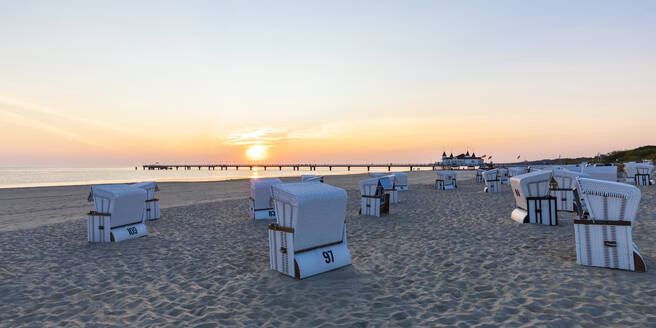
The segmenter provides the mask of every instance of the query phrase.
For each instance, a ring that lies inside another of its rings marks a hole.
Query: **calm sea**
[[[232,168],[227,170],[194,169],[190,170],[145,170],[132,168],[4,168],[0,168],[0,188],[29,187],[79,185],[110,183],[122,183],[146,181],[171,182],[176,181],[215,181],[257,177],[280,176],[299,176],[303,174],[329,175],[340,174],[354,174],[367,172],[365,168],[351,168],[350,172],[343,168],[330,170],[318,168],[314,172],[306,168],[299,171],[288,169],[279,170],[271,168],[267,170],[260,168],[251,172],[248,168],[236,170]],[[386,168],[376,169],[372,168],[371,172],[386,172]],[[396,168],[395,171],[402,171],[402,168]]]

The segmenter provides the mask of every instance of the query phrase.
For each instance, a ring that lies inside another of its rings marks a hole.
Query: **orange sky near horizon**
[[[239,1],[176,3],[121,2],[107,3],[72,1],[66,6],[46,1],[0,4],[0,63],[0,95],[0,167],[116,167],[156,163],[258,163],[439,162],[443,151],[456,155],[467,150],[492,156],[495,162],[565,157],[580,157],[656,143],[656,42],[656,3],[638,0],[630,5],[614,1],[529,3],[524,1],[459,3],[431,1],[403,2]]]
[[[4,166],[21,165],[62,166],[127,166],[158,162],[167,163],[272,163],[316,162],[335,163],[378,162],[439,162],[442,151],[460,153],[468,149],[480,155],[492,155],[494,161],[515,161],[517,154],[528,160],[574,156],[591,156],[597,153],[643,145],[652,138],[653,122],[618,121],[591,135],[583,132],[596,122],[587,122],[584,114],[572,120],[557,122],[554,115],[533,114],[527,113],[510,118],[487,115],[474,118],[465,116],[386,117],[328,122],[281,130],[270,127],[250,127],[228,130],[220,128],[192,133],[192,127],[151,120],[133,122],[129,125],[112,126],[110,122],[100,122],[32,105],[16,111],[16,102],[9,107],[7,99],[0,98],[0,137],[11,142],[3,146]],[[249,158],[247,150],[254,145],[265,150],[262,158]]]

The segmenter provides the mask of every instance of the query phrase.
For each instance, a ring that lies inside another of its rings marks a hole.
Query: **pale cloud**
[[[229,145],[269,145],[273,143],[278,143],[294,139],[298,139],[298,136],[294,135],[294,131],[285,131],[268,128],[261,128],[256,130],[241,131],[232,133],[228,138],[224,140],[224,144]]]
[[[16,113],[1,109],[0,110],[0,121],[23,127],[37,129],[49,133],[58,135],[74,141],[89,145],[95,146],[97,144],[88,138],[73,132],[63,129],[51,124],[33,119]]]
[[[4,109],[7,112],[15,112],[24,113],[28,112],[39,115],[43,114],[50,115],[66,120],[67,122],[85,124],[112,130],[124,133],[130,133],[130,130],[104,122],[74,115],[66,114],[58,110],[48,107],[34,104],[20,100],[7,97],[0,95],[0,108]]]
[[[244,130],[232,133],[229,137],[224,140],[223,144],[232,146],[241,145],[267,145],[278,144],[292,140],[311,139],[338,138],[350,138],[355,135],[370,134],[388,134],[400,131],[418,132],[418,129],[434,129],[436,122],[435,118],[409,117],[375,117],[366,119],[333,121],[313,125],[309,125],[281,130],[270,128],[264,128],[248,130]]]

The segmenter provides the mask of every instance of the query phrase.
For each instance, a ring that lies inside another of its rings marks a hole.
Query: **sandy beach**
[[[327,176],[324,182],[348,190],[347,230],[353,265],[303,280],[294,280],[269,269],[267,230],[268,221],[254,222],[248,215],[248,180],[160,184],[162,219],[148,223],[148,237],[112,244],[88,244],[85,213],[93,206],[87,200],[88,186],[0,189],[0,327],[39,327],[56,326],[79,327],[217,327],[221,326],[314,327],[352,326],[357,327],[401,326],[460,327],[547,327],[656,326],[656,187],[641,187],[642,197],[633,237],[647,263],[648,272],[640,273],[580,266],[576,262],[572,214],[560,212],[558,227],[518,224],[509,218],[515,202],[508,185],[502,193],[484,194],[482,185],[474,182],[473,172],[459,172],[457,190],[439,191],[432,189],[435,172],[409,172],[409,190],[399,193],[400,203],[392,205],[390,215],[379,218],[358,215],[359,195],[357,182],[366,175]],[[285,182],[300,178],[283,178]]]

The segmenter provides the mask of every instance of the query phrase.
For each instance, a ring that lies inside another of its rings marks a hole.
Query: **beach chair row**
[[[640,189],[630,184],[598,179],[590,179],[588,173],[551,168],[539,170],[519,175],[511,178],[511,189],[515,198],[517,208],[512,211],[511,218],[517,222],[550,225],[558,225],[558,211],[575,211],[578,217],[574,221],[575,243],[578,264],[635,271],[646,271],[646,266],[638,248],[632,239],[632,232],[641,198]]]
[[[510,217],[517,222],[550,225],[558,225],[558,211],[578,212],[579,217],[574,223],[576,240],[577,260],[579,264],[642,271],[647,270],[636,245],[632,242],[631,231],[641,196],[638,188],[627,184],[587,178],[591,173],[576,172],[560,168],[498,168],[479,172],[487,192],[499,192],[501,184],[510,184],[517,206]],[[302,176],[299,183],[283,183],[277,178],[252,179],[250,185],[250,213],[254,219],[275,219],[268,227],[271,270],[300,279],[351,264],[351,256],[346,243],[346,226],[345,221],[347,196],[345,190],[323,183],[323,176]],[[146,221],[159,218],[159,201],[156,197],[157,185],[154,181],[132,185],[122,184],[93,186],[89,197],[94,203],[94,210],[88,214],[89,242],[115,242],[147,235]],[[360,214],[378,217],[389,213],[390,204],[398,203],[398,191],[407,189],[407,173],[397,172],[388,174],[374,173],[359,183],[361,199]],[[453,171],[437,171],[436,190],[457,189],[457,174]],[[636,175],[645,174],[651,179],[652,171],[636,170],[632,181],[638,184]]]
[[[578,215],[574,222],[577,264],[635,271],[646,271],[646,266],[638,248],[632,239],[632,231],[641,197],[639,186],[653,185],[654,165],[647,163],[624,163],[624,183],[618,183],[618,166],[594,166],[583,163],[582,165],[522,167],[499,168],[477,171],[476,181],[485,183],[484,192],[501,192],[500,186],[504,176],[504,170],[508,170],[510,189],[515,199],[516,207],[511,213],[511,219],[521,223],[530,223],[554,226],[558,224],[558,212],[574,212]]]

